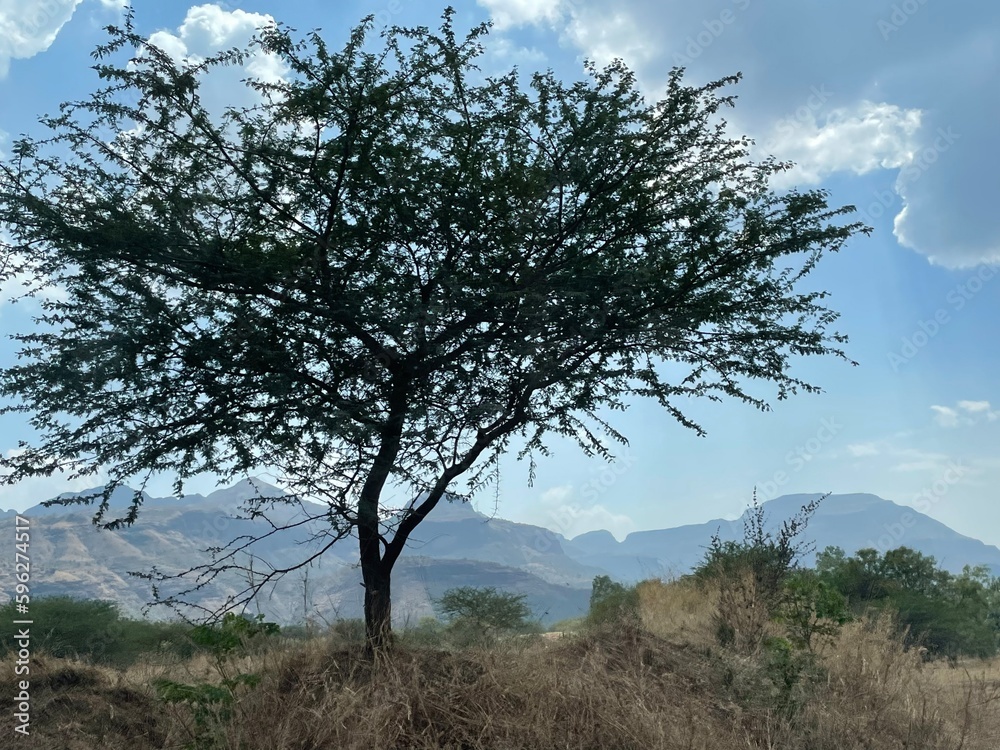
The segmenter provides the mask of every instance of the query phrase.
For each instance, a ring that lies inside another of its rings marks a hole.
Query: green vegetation
[[[594,626],[619,623],[637,617],[639,600],[636,586],[627,586],[614,581],[607,575],[596,576],[593,582],[589,610],[586,620],[587,626]]]
[[[448,621],[447,635],[459,644],[488,643],[503,635],[532,633],[541,631],[539,624],[531,619],[531,610],[524,601],[525,595],[499,591],[493,587],[460,587],[447,590],[434,605]]]
[[[257,686],[261,679],[259,674],[240,671],[230,665],[234,657],[245,656],[268,639],[281,631],[275,623],[265,622],[262,615],[249,618],[227,613],[218,624],[197,626],[190,633],[191,640],[209,654],[218,679],[210,682],[204,681],[186,683],[164,678],[155,679],[151,684],[160,700],[168,706],[186,706],[190,711],[192,722],[187,728],[191,740],[185,744],[186,750],[209,750],[223,746],[220,737],[233,715],[233,705],[243,692]]]
[[[123,618],[115,602],[96,600],[80,600],[65,596],[34,598],[31,603],[32,625],[32,647],[59,657],[83,657],[97,664],[124,667],[134,663],[143,655],[151,652],[185,658],[190,656],[196,648],[188,636],[190,626],[177,622],[160,622]],[[0,618],[6,624],[4,634],[0,641],[0,649],[4,654],[16,649],[7,629],[12,621],[18,618],[13,600],[0,607]]]
[[[32,730],[39,747],[100,747],[106,750],[150,750],[162,748],[269,750],[276,748],[410,748],[414,750],[518,748],[522,750],[689,747],[710,750],[790,748],[892,750],[995,750],[1000,724],[1000,663],[964,661],[962,669],[949,669],[944,660],[924,664],[888,612],[867,612],[827,633],[815,629],[823,602],[815,571],[794,570],[787,576],[784,606],[811,607],[812,619],[793,619],[783,610],[769,620],[756,649],[738,637],[720,644],[716,625],[723,578],[648,581],[629,588],[600,577],[595,583],[594,611],[573,635],[553,641],[526,639],[519,648],[497,647],[497,639],[457,644],[450,626],[429,617],[401,633],[393,653],[373,662],[365,657],[360,621],[345,621],[314,638],[276,639],[277,626],[233,615],[188,633],[198,653],[186,662],[139,662],[129,670],[102,668],[37,652],[32,664],[32,702],[38,708]],[[519,596],[479,590],[450,591],[457,619],[485,612],[511,625]],[[608,607],[615,600],[629,602],[627,607]],[[795,636],[804,626],[810,642]],[[11,674],[12,659],[1,665]],[[616,611],[626,619],[604,616]]]
[[[897,613],[899,626],[908,644],[924,646],[930,654],[955,659],[964,655],[985,657],[995,655],[1000,647],[1000,578],[992,577],[986,567],[966,568],[957,576],[937,567],[935,559],[903,546],[879,555],[875,549],[863,549],[853,556],[847,556],[840,548],[830,547],[818,554],[816,566],[816,580],[845,597],[855,615],[870,609],[888,610]]]

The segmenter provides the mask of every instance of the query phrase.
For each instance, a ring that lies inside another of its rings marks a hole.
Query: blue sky
[[[1000,226],[995,208],[1000,195],[999,89],[1000,6],[977,1],[958,7],[935,0],[845,0],[835,3],[806,0],[708,0],[692,4],[675,0],[464,0],[455,3],[461,28],[493,17],[484,71],[552,69],[564,79],[580,79],[584,58],[603,63],[620,56],[635,70],[646,97],[658,99],[672,66],[684,65],[693,84],[743,71],[737,108],[726,115],[733,134],[755,137],[759,151],[797,162],[788,184],[827,187],[834,205],[853,203],[876,233],[854,240],[838,255],[828,256],[803,287],[830,290],[829,305],[843,313],[837,327],[852,337],[846,351],[858,368],[836,360],[799,360],[792,370],[825,390],[776,403],[767,387],[757,389],[775,408],[763,413],[741,403],[692,401],[686,412],[709,432],[700,438],[649,403],[639,401],[613,421],[631,441],[612,465],[584,457],[572,443],[552,442],[553,456],[540,459],[534,487],[527,484],[527,465],[513,460],[503,462],[497,515],[547,526],[569,536],[600,527],[616,533],[700,522],[742,513],[755,486],[763,499],[796,492],[868,492],[917,508],[971,536],[1000,545]],[[83,98],[98,85],[90,54],[120,13],[120,0],[0,0],[0,152],[17,133],[41,133],[35,119],[65,100]],[[136,1],[138,29],[177,54],[202,54],[244,43],[256,26],[273,18],[305,31],[319,26],[331,45],[338,48],[361,17],[374,13],[379,24],[436,25],[444,6],[409,0],[200,4]],[[0,489],[0,507],[22,508],[72,487],[53,478]],[[30,326],[31,305],[5,302],[17,289],[6,288],[0,306],[0,326],[6,333]],[[8,415],[0,420],[0,450],[10,450],[29,433],[26,421]],[[222,106],[234,87],[221,84],[211,90]],[[492,490],[474,502],[487,513],[495,507]],[[0,363],[11,363],[16,349],[0,341]],[[268,60],[256,60],[257,71],[274,72]],[[207,478],[191,490],[210,491],[214,483]],[[167,477],[152,492],[169,494]],[[886,531],[872,528],[873,541]]]

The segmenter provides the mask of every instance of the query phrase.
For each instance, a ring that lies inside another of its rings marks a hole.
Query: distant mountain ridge
[[[868,494],[829,495],[819,506],[803,535],[804,540],[813,540],[816,552],[828,546],[839,546],[850,555],[867,546],[884,551],[906,545],[934,558],[942,568],[958,573],[966,565],[987,565],[1000,576],[1000,549],[954,531],[944,524],[911,508]],[[576,537],[564,544],[567,554],[583,564],[607,569],[623,580],[638,580],[651,575],[675,575],[687,572],[700,561],[713,534],[717,533],[723,542],[743,539],[745,514],[738,520],[718,519],[704,523],[668,529],[633,532],[620,542],[607,532],[591,532]],[[772,531],[808,503],[823,496],[818,493],[781,496],[762,505]],[[815,553],[806,556],[803,563],[812,565]]]
[[[400,624],[433,614],[433,600],[453,585],[493,586],[526,594],[529,606],[547,622],[581,614],[587,607],[592,579],[604,573],[624,582],[684,574],[700,562],[714,533],[724,540],[742,539],[744,521],[722,519],[674,528],[634,532],[620,542],[606,530],[591,531],[570,539],[548,529],[487,516],[461,502],[442,502],[415,531],[393,577],[394,619]],[[268,527],[264,521],[236,518],[241,503],[257,495],[280,496],[283,491],[258,480],[245,480],[232,487],[180,498],[155,498],[145,495],[136,525],[115,532],[99,531],[91,522],[95,506],[34,506],[21,514],[32,518],[32,595],[59,594],[117,600],[126,612],[136,615],[150,598],[149,582],[127,575],[127,571],[182,570],[209,559],[204,550],[245,534],[259,534]],[[964,565],[986,564],[1000,576],[1000,549],[962,535],[916,510],[868,494],[832,495],[822,502],[804,534],[820,550],[832,544],[852,554],[864,546],[888,549],[905,545],[934,556],[945,569],[958,573]],[[250,608],[284,623],[360,616],[363,598],[355,539],[337,542],[314,567],[286,576]],[[261,560],[280,568],[302,560],[304,547],[320,528],[314,523],[272,536],[255,549]],[[770,526],[778,526],[818,494],[782,496],[763,505]],[[222,576],[204,591],[204,603],[217,605],[247,584],[236,575]],[[134,492],[123,487],[111,497],[109,519],[126,511]],[[300,511],[295,504],[279,504],[269,513],[277,524],[295,519]],[[13,573],[13,562],[3,559],[0,570]],[[0,512],[11,525],[15,511]]]

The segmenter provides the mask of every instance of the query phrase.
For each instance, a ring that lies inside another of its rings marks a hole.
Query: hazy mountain
[[[849,555],[866,546],[884,550],[907,546],[934,557],[944,569],[960,573],[964,565],[987,564],[1000,576],[1000,549],[956,532],[945,525],[907,506],[902,506],[870,494],[830,495],[819,505],[802,538],[814,542],[817,551],[829,545],[842,547]],[[743,539],[745,515],[734,521],[719,519],[700,524],[660,530],[633,532],[620,543],[605,532],[592,532],[574,538],[563,545],[566,553],[580,563],[609,570],[623,580],[638,580],[652,576],[668,576],[687,572],[701,560],[713,535],[717,533],[722,541]],[[816,494],[800,494],[779,497],[762,505],[769,526],[772,530],[800,510],[803,505],[820,496]],[[806,555],[804,562],[811,565],[815,555]]]
[[[31,519],[32,594],[61,594],[117,600],[128,613],[138,614],[150,598],[150,583],[127,572],[148,572],[155,566],[162,572],[179,572],[211,559],[205,550],[244,535],[260,535],[271,528],[265,520],[241,518],[241,503],[256,496],[281,497],[282,491],[256,479],[208,494],[171,498],[144,497],[137,523],[117,531],[102,531],[92,524],[95,505],[35,506],[22,513]],[[561,537],[548,530],[484,516],[462,502],[442,502],[413,535],[408,553],[397,564],[393,579],[394,617],[399,623],[433,614],[432,600],[451,587],[462,585],[490,586],[525,594],[534,612],[548,622],[577,614],[587,606],[592,578],[604,572],[578,563],[561,551]],[[325,619],[361,616],[363,598],[355,538],[336,543],[309,571],[296,571],[266,590],[259,607],[270,617],[286,623],[301,621],[305,613]],[[323,542],[321,522],[312,522],[274,534],[253,546],[254,554],[276,568],[298,563]],[[221,576],[199,594],[199,603],[216,606],[247,586],[247,578],[235,573]],[[277,526],[304,518],[300,504],[282,503],[267,510],[268,517]],[[107,521],[126,512],[134,491],[121,487],[112,497]],[[304,503],[312,516],[323,509],[319,505]],[[263,562],[254,565],[259,576],[267,569]],[[168,616],[168,612],[154,608],[152,615]],[[5,572],[13,564],[5,560],[0,565]],[[14,511],[2,514],[12,524]],[[66,498],[90,493],[67,493]]]
[[[635,532],[619,543],[608,531],[593,531],[568,540],[547,529],[483,515],[464,502],[442,502],[413,534],[407,553],[400,559],[393,576],[394,618],[399,624],[433,614],[432,600],[454,585],[489,586],[525,594],[534,612],[548,622],[582,613],[586,609],[593,577],[604,573],[625,581],[684,574],[701,560],[714,532],[724,540],[743,538],[743,521],[721,520],[669,529]],[[145,497],[137,524],[116,532],[101,531],[92,524],[93,506],[36,506],[24,512],[31,520],[32,593],[116,599],[128,613],[136,614],[150,598],[150,582],[128,575],[128,571],[180,571],[210,559],[205,550],[245,534],[259,535],[270,527],[264,520],[239,518],[241,503],[257,495],[280,497],[282,491],[256,479],[208,494],[171,498]],[[865,546],[888,548],[905,545],[934,556],[945,568],[957,572],[965,565],[988,564],[1000,575],[1000,549],[959,534],[921,513],[871,495],[832,495],[822,503],[804,535],[820,548],[835,544],[852,553]],[[296,571],[266,591],[257,604],[268,617],[287,623],[301,621],[306,613],[317,618],[360,617],[363,598],[355,539],[339,541],[307,571]],[[276,533],[255,546],[255,575],[261,575],[267,564],[277,567],[294,565],[321,542],[322,526],[314,522]],[[231,573],[220,577],[200,593],[201,604],[217,605],[247,585],[246,577]],[[790,516],[816,495],[789,495],[763,505],[772,527]],[[280,503],[267,513],[276,526],[301,518],[303,507],[296,503]],[[111,498],[112,515],[125,513],[133,492],[123,488]],[[0,570],[12,574],[13,560],[0,560]],[[13,510],[1,515],[11,525]],[[153,616],[170,614],[153,609]]]

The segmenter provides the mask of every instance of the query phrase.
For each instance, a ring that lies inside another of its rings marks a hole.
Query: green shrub
[[[122,618],[117,604],[111,601],[75,599],[67,596],[33,598],[31,605],[33,647],[61,658],[81,657],[106,666],[125,667],[135,662],[146,652],[168,653],[182,658],[192,655],[194,647],[187,635],[188,626],[182,623],[139,620]],[[17,618],[14,602],[0,608],[0,617],[6,624]],[[14,649],[13,632],[5,630],[0,646],[4,653]]]
[[[253,618],[227,613],[219,623],[200,625],[192,629],[190,636],[192,641],[205,650],[213,657],[213,664],[220,677],[219,684],[204,682],[190,684],[177,682],[167,679],[158,679],[153,682],[158,698],[168,705],[182,705],[190,708],[194,723],[190,731],[191,741],[185,747],[189,750],[208,750],[221,746],[222,728],[231,720],[235,702],[242,690],[256,687],[260,681],[260,675],[233,671],[227,663],[231,657],[244,654],[254,648],[266,644],[269,638],[280,633],[280,627],[272,622],[265,622],[261,614]]]
[[[417,647],[440,647],[446,640],[447,626],[435,617],[422,617],[416,625],[403,630],[401,634],[403,641]]]
[[[776,618],[785,624],[790,639],[797,647],[812,651],[815,636],[835,636],[840,632],[841,626],[852,619],[845,597],[830,584],[822,580],[811,570],[800,570],[789,575],[784,585],[784,596],[777,608]]]
[[[533,613],[524,601],[525,595],[499,591],[492,587],[460,587],[447,590],[435,604],[436,608],[449,620],[447,635],[456,645],[467,646],[491,642],[501,635],[540,631],[540,626],[529,619]]]
[[[609,576],[603,575],[595,577],[592,586],[589,611],[586,619],[587,625],[592,627],[615,623],[624,620],[637,620],[639,616],[639,596],[636,586],[629,586],[613,581]]]

